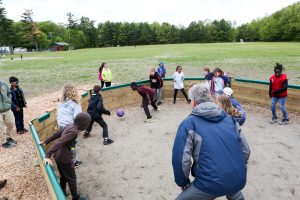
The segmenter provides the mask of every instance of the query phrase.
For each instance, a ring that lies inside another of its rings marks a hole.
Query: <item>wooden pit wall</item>
[[[244,83],[236,81],[232,81],[232,88],[234,92],[233,96],[242,103],[252,103],[260,105],[266,107],[270,107],[271,105],[271,100],[269,96],[269,85],[260,84],[252,83]],[[286,104],[287,110],[295,112],[300,113],[300,90],[298,89],[288,88],[288,96]],[[279,102],[277,105],[278,109],[279,107]]]

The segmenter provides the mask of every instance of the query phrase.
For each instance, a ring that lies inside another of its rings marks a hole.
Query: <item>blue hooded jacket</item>
[[[241,116],[237,117],[234,117],[234,118],[239,124],[241,126],[245,123],[246,119],[246,111],[244,109],[236,99],[232,96],[230,96],[230,99],[233,106],[237,109],[240,114],[241,112]]]
[[[166,72],[166,68],[164,67],[164,63],[160,63],[159,67],[158,67],[157,71],[161,78],[165,78]]]
[[[194,109],[191,115],[184,120],[179,127],[174,144],[172,161],[176,185],[183,187],[191,183],[189,177],[190,171],[195,178],[193,185],[201,191],[217,197],[235,193],[243,189],[246,183],[246,163],[250,155],[250,150],[247,141],[241,132],[238,124],[217,105],[211,102],[208,102],[197,105]]]

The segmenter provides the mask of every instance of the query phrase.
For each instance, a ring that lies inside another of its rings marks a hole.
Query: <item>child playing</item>
[[[147,117],[147,119],[143,122],[147,123],[151,123],[154,122],[150,113],[148,106],[149,102],[151,102],[151,104],[154,110],[158,111],[159,109],[155,103],[154,97],[156,92],[156,91],[152,89],[149,87],[143,85],[139,86],[134,82],[132,82],[131,85],[131,87],[133,91],[137,91],[142,97],[142,103],[141,108],[142,106]]]
[[[82,112],[82,108],[81,107],[78,93],[75,86],[69,83],[64,85],[62,97],[61,102],[58,103],[57,108],[57,124],[59,129],[63,129],[66,126],[70,124],[74,123],[74,120],[78,113]],[[72,156],[75,169],[76,168],[82,165],[82,161],[76,160],[76,154],[75,147],[77,142],[75,139],[74,142],[71,148],[72,150]]]
[[[219,106],[228,114],[231,115],[240,126],[245,122],[245,116],[241,113],[235,108],[234,107],[231,103],[230,98],[226,95],[222,95],[217,98]]]
[[[163,81],[159,74],[158,73],[157,71],[156,73],[154,68],[150,68],[150,72],[149,70],[150,75],[149,77],[151,85],[151,88],[156,90],[157,94],[157,106],[159,106],[162,102],[162,93],[163,85]]]
[[[102,63],[100,67],[99,68],[98,73],[99,71],[99,75],[98,77],[100,84],[101,82],[101,87],[103,88],[104,87],[104,83],[102,74],[105,63]]]
[[[231,103],[242,115],[243,120],[240,120],[239,124],[242,125],[243,125],[246,119],[246,112],[242,106],[240,104],[237,99],[236,99],[232,96],[233,92],[233,90],[229,87],[225,87],[223,91],[225,96],[226,94],[230,99]]]
[[[211,92],[215,97],[216,98],[221,95],[223,94],[223,89],[226,87],[228,87],[229,80],[227,76],[224,76],[224,72],[219,68],[215,68],[213,72],[214,76],[212,77],[211,86]]]
[[[288,89],[288,82],[287,75],[282,73],[283,71],[283,65],[276,62],[276,66],[274,68],[274,73],[270,78],[269,95],[272,100],[272,104],[271,108],[272,112],[272,119],[271,123],[274,124],[277,122],[276,105],[278,101],[279,101],[281,112],[282,110],[283,117],[282,121],[278,124],[283,125],[285,125],[289,123],[288,113],[286,109],[285,104],[288,94],[287,87]]]
[[[60,129],[49,138],[45,140],[45,142],[41,141],[41,143],[46,145],[55,140],[55,141],[49,149],[46,154],[44,159],[44,163],[51,165],[53,164],[51,157],[53,156],[56,162],[58,170],[60,174],[60,185],[65,195],[66,195],[66,184],[68,183],[73,200],[83,200],[87,199],[83,197],[77,192],[77,180],[73,161],[72,160],[72,154],[70,146],[72,146],[74,141],[77,139],[79,133],[87,128],[91,120],[90,115],[87,113],[82,112],[77,114],[75,118],[73,123],[66,126],[62,129]]]
[[[19,82],[18,78],[14,77],[10,77],[9,80],[9,81],[11,85],[10,91],[11,89],[12,99],[11,110],[12,110],[15,117],[15,122],[17,133],[18,134],[22,134],[26,132],[28,132],[28,130],[24,128],[24,113],[23,108],[26,108],[27,106],[26,100],[25,99],[24,94],[22,90],[19,86]]]
[[[108,138],[108,127],[106,123],[102,117],[102,114],[109,115],[111,114],[110,111],[106,110],[103,104],[103,99],[100,93],[101,87],[100,85],[95,85],[93,89],[95,91],[94,92],[91,96],[88,107],[87,111],[90,115],[91,117],[91,121],[89,125],[84,134],[85,139],[86,138],[90,136],[90,132],[92,131],[92,127],[94,123],[95,122],[99,124],[103,129],[103,140],[104,138],[103,144],[106,145],[112,144],[114,141]]]
[[[174,87],[174,99],[173,104],[176,104],[176,99],[178,90],[181,90],[182,93],[186,99],[188,103],[191,103],[191,101],[188,97],[184,89],[184,74],[182,70],[182,66],[178,66],[176,67],[176,71],[173,75]]]
[[[166,70],[165,65],[164,67],[164,62],[160,62],[158,67],[157,71],[161,78],[165,78]]]
[[[211,72],[210,71],[209,67],[204,67],[203,70],[203,72],[205,80],[210,81],[211,81],[213,76],[215,75]]]
[[[106,87],[110,87],[111,86],[112,78],[112,73],[107,64],[105,63],[104,62],[104,67],[102,73],[102,77]]]

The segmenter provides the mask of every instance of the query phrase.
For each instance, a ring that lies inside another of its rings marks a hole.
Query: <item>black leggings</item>
[[[106,87],[110,87],[111,86],[111,82],[107,82],[101,81],[101,86],[103,89],[104,85],[104,83]]]
[[[189,99],[183,87],[182,89],[180,89],[182,93],[188,102],[189,102]],[[179,89],[174,89],[174,104],[176,101],[177,93]]]
[[[92,127],[94,123],[95,122],[99,124],[103,129],[103,138],[108,138],[108,127],[106,123],[103,119],[102,117],[98,118],[92,118],[88,128],[85,130],[90,133],[92,131]]]

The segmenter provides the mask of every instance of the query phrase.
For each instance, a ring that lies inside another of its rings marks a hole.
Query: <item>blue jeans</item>
[[[202,192],[195,187],[194,186],[192,183],[188,188],[181,193],[176,199],[177,200],[213,200],[217,198],[216,196],[213,196],[209,194]],[[244,200],[244,198],[240,190],[239,192],[230,195],[226,195],[226,198],[229,200]]]
[[[287,120],[288,118],[288,113],[285,106],[286,101],[287,97],[280,97],[282,98],[276,97],[272,97],[272,103],[271,107],[272,113],[272,119],[277,119],[276,109],[276,105],[279,100],[279,102],[280,108],[282,112],[283,116],[283,120]]]

